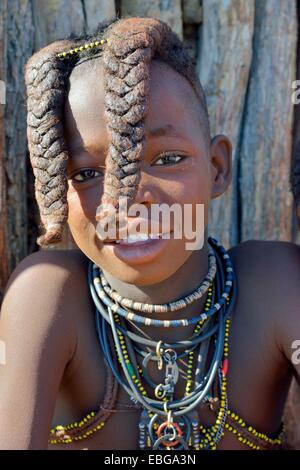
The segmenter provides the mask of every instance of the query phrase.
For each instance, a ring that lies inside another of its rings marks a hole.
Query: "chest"
[[[278,430],[288,389],[290,379],[287,370],[282,367],[282,363],[275,346],[270,325],[260,312],[249,310],[237,301],[232,317],[229,335],[229,365],[227,379],[227,393],[229,409],[235,412],[246,421],[261,432],[271,435]],[[104,398],[106,378],[102,353],[96,333],[92,310],[91,311],[90,321],[86,322],[86,331],[82,331],[77,358],[78,364],[71,382],[61,391],[57,401],[53,425],[64,424],[77,421],[91,411],[98,409]],[[126,391],[119,387],[116,401],[124,409],[112,413],[102,429],[84,441],[58,445],[49,445],[49,449],[92,449],[119,450],[138,449],[140,411],[129,408],[132,404]],[[248,449],[248,447],[238,441],[235,435],[226,430],[217,449]],[[200,423],[205,427],[213,425],[217,417],[206,404],[197,408]],[[178,383],[180,388],[184,385],[183,377]]]

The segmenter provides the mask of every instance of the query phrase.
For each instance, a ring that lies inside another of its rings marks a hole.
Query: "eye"
[[[170,154],[162,154],[159,159],[156,160],[154,164],[161,165],[159,166],[166,164],[164,163],[157,163],[160,162],[166,162],[167,165],[177,163],[186,158],[185,156],[172,153]]]
[[[102,172],[92,169],[88,168],[90,169],[84,169],[72,175],[71,178],[73,180],[80,183],[94,178],[95,173],[98,173],[98,176],[103,176],[103,172]],[[86,176],[86,177],[84,176],[85,174]]]

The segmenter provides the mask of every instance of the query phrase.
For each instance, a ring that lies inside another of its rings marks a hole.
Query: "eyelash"
[[[179,163],[181,160],[186,158],[185,156],[181,155],[179,155],[174,153],[170,154],[172,153],[168,154],[161,154],[160,158],[157,159],[155,163],[157,163],[157,161],[163,159],[161,158],[172,157],[180,158]],[[175,164],[179,162],[178,161],[176,161]],[[160,164],[159,166],[161,166]]]
[[[79,181],[75,179],[75,176],[77,176],[85,172],[93,172],[100,173],[101,177],[104,174],[99,171],[93,169],[87,168],[88,169],[84,169],[74,174],[71,179],[75,180],[77,183],[81,183],[88,180],[88,179],[92,179],[94,178],[89,178]],[[179,161],[179,162],[183,159],[185,159],[185,156],[181,155],[173,154],[161,154],[160,158],[157,159],[155,163],[158,163],[156,162],[165,158],[174,157],[181,159]],[[174,163],[174,164],[178,163],[178,160]],[[167,165],[170,165],[170,163],[167,163]],[[158,166],[164,166],[159,164]]]
[[[78,183],[82,183],[88,180],[89,179],[94,179],[92,178],[87,178],[80,181],[76,180],[75,177],[82,174],[82,173],[87,172],[94,172],[99,173],[102,177],[103,175],[103,173],[97,170],[92,169],[90,168],[86,168],[88,169],[84,169],[74,174],[71,178],[73,180]]]

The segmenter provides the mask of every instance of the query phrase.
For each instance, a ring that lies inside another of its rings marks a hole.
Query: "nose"
[[[148,207],[152,204],[159,202],[158,188],[155,184],[154,178],[147,172],[141,169],[140,174],[140,180],[138,186],[137,192],[133,200],[128,203],[128,208],[133,206],[142,204]]]
[[[147,172],[141,171],[141,177],[136,195],[134,199],[128,203],[128,211],[127,220],[129,228],[133,223],[133,227],[140,219],[146,221],[153,229],[154,233],[159,232],[161,227],[160,228],[159,216],[155,215],[152,210],[152,206],[161,204],[163,202],[158,185],[152,175],[148,174]],[[150,227],[148,227],[150,234]]]
[[[136,195],[131,201],[126,200],[126,206],[118,213],[116,222],[117,230],[116,237],[106,237],[105,241],[110,242],[123,237],[124,233],[127,235],[128,227],[133,223],[137,223],[137,219],[144,220],[151,220],[151,205],[159,202],[159,188],[155,185],[153,177],[143,170],[140,171],[140,179]],[[108,222],[103,220],[104,225]]]

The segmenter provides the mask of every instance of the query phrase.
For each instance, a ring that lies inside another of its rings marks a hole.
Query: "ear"
[[[212,168],[212,191],[211,198],[216,198],[224,193],[229,185],[231,181],[232,175],[232,145],[229,139],[224,135],[220,135],[215,136],[211,141],[210,150],[210,156]]]

